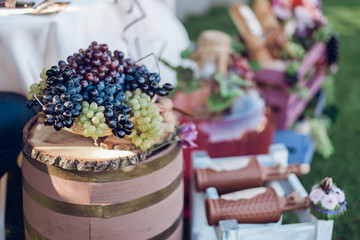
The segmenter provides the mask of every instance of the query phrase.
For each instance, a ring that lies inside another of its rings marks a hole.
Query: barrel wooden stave
[[[166,240],[183,240],[182,234],[183,230],[183,222],[181,221],[180,225],[177,227],[173,234],[171,234],[171,236]]]
[[[53,211],[43,207],[38,204],[23,190],[23,202],[24,220],[40,235],[48,239],[66,240],[77,239],[91,239],[89,234],[90,222],[90,218],[82,218],[74,216],[62,214],[57,213]],[[88,232],[84,231],[84,229],[88,229]],[[26,226],[24,231],[27,231]]]
[[[27,159],[23,156],[22,167],[22,175],[25,181],[27,181],[33,188],[47,196],[53,199],[61,201],[66,201],[72,203],[85,204],[89,204],[90,195],[88,189],[88,183],[84,182],[77,182],[71,181],[71,184],[68,180],[56,177],[45,173],[37,169],[29,163]]]
[[[122,216],[112,218],[109,220],[104,221],[98,218],[91,218],[91,235],[92,239],[117,239],[116,237],[127,239],[148,239],[157,235],[167,229],[181,216],[183,208],[183,201],[179,205],[179,200],[183,198],[183,184],[182,182],[178,189],[164,200],[149,207],[136,212]],[[143,227],[149,225],[150,222],[153,228]],[[121,225],[121,229],[117,228]]]
[[[89,192],[91,193],[90,200],[91,203],[113,203],[125,201],[140,197],[145,196],[161,189],[172,182],[176,176],[182,174],[183,168],[183,159],[181,150],[177,157],[170,163],[165,167],[151,174],[133,179],[123,181],[121,185],[117,184],[116,182],[104,183],[89,183]]]

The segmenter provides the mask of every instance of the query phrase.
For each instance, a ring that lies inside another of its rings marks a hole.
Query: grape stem
[[[151,103],[155,103],[158,97],[158,96],[156,93],[151,100]]]
[[[154,57],[155,61],[156,61],[156,65],[158,70],[159,75],[161,75],[160,71],[160,67],[158,58],[155,54],[154,52],[153,54],[153,52],[141,58],[134,62],[137,63],[151,56]]]
[[[195,116],[191,113],[185,110],[181,109],[178,108],[174,106],[172,110],[176,111],[182,114],[190,117],[194,117]]]
[[[41,101],[40,101],[36,95],[36,94],[33,95],[34,97],[43,108],[44,106]]]
[[[153,151],[155,151],[167,145],[169,145],[177,142],[181,140],[179,136],[178,135],[178,131],[175,131],[172,135],[171,139],[170,139],[166,141],[163,141],[165,140],[159,142],[154,145],[153,146]]]

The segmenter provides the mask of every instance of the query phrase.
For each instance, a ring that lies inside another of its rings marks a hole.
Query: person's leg
[[[15,162],[18,155],[21,149],[22,135],[23,128],[26,122],[36,113],[26,108],[26,98],[17,94],[4,92],[0,92],[0,178],[7,171],[10,165]]]

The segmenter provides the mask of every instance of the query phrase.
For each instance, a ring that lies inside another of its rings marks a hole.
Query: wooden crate
[[[299,117],[306,107],[310,99],[307,100],[301,99],[297,93],[289,93],[289,87],[286,81],[286,76],[285,71],[282,71],[266,68],[263,70],[255,73],[255,80],[257,81],[259,89],[263,98],[265,99],[267,103],[272,109],[275,117],[276,125],[278,129],[286,129]],[[319,91],[323,82],[325,75],[325,73],[323,65],[318,63],[324,60],[326,47],[323,43],[316,43],[309,51],[301,64],[299,71],[299,81],[297,86],[302,87],[306,87],[309,89],[311,98]]]
[[[190,192],[189,183],[191,179],[191,173],[192,169],[191,156],[192,152],[200,150],[207,152],[211,158],[252,155],[267,154],[271,143],[272,142],[275,129],[270,109],[264,107],[264,101],[259,97],[248,94],[244,96],[243,100],[244,106],[244,111],[232,117],[228,116],[216,119],[199,119],[183,116],[182,115],[181,121],[182,123],[190,121],[194,122],[196,125],[199,133],[195,142],[199,146],[195,148],[188,148],[183,150],[185,166],[184,174],[185,194],[185,199],[184,218],[190,218]],[[211,137],[208,132],[203,131],[204,127],[208,129],[212,127],[223,133],[236,132],[235,126],[243,129],[242,134],[236,138],[231,138],[230,140],[212,141]],[[179,100],[192,99],[190,94],[187,98],[185,94],[182,94],[181,98],[179,97],[174,101],[179,107],[182,101]]]
[[[307,240],[331,240],[333,227],[333,220],[328,221],[318,220],[310,214],[309,209],[294,211],[300,223],[288,224],[282,224],[282,216],[279,221],[275,223],[261,224],[238,224],[234,219],[230,220],[220,221],[218,225],[213,227],[207,224],[205,209],[205,197],[217,198],[218,194],[215,188],[208,188],[205,194],[196,191],[192,182],[192,209],[191,240],[239,240],[243,239],[252,240],[275,239],[280,240],[296,239]],[[267,182],[267,186],[273,187],[279,196],[287,196],[295,190],[302,196],[307,196],[307,193],[297,177],[292,173],[287,180],[275,181]],[[193,154],[193,161],[194,167],[203,168],[208,167],[215,162],[228,160],[230,158],[225,158],[213,160],[208,157],[206,153],[202,152],[197,152]],[[257,159],[264,165],[272,165],[278,162],[273,162],[270,156],[264,155]],[[283,158],[279,161],[284,162],[286,155],[282,154]],[[282,151],[286,149],[284,145]]]

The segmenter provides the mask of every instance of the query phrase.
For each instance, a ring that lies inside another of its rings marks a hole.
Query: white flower
[[[298,24],[301,24],[302,26],[306,26],[310,28],[314,27],[314,23],[311,15],[305,7],[299,6],[294,9],[294,12],[298,22]]]
[[[273,6],[272,9],[273,12],[278,18],[287,20],[291,18],[292,17],[292,13],[290,9],[285,8],[279,5],[275,5],[277,6]]]
[[[314,188],[313,187],[309,196],[311,201],[315,204],[316,204],[324,197],[325,193],[321,188],[317,187]]]
[[[345,195],[343,191],[337,187],[334,187],[333,190],[337,198],[339,203],[341,203],[345,201]]]
[[[318,184],[316,184],[312,186],[311,191],[317,188],[320,188],[320,185]]]
[[[331,194],[325,195],[321,201],[321,203],[322,207],[329,210],[333,210],[337,205],[339,203],[337,198],[336,194],[332,193]]]

